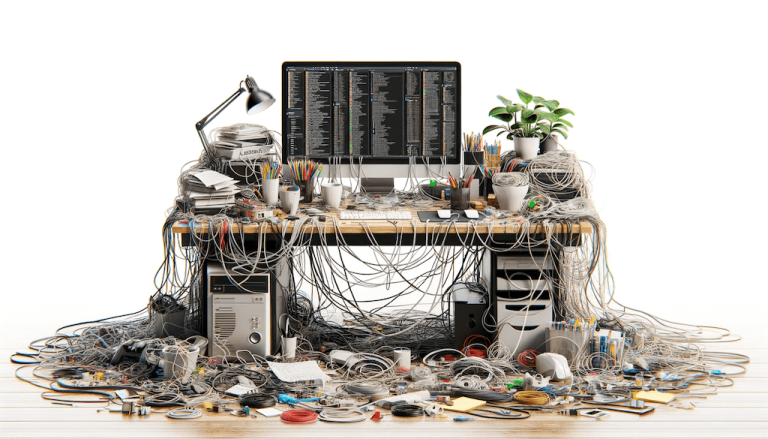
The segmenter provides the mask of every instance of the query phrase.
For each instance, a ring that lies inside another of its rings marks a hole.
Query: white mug
[[[262,179],[262,193],[263,199],[266,204],[273,205],[278,205],[278,201],[279,179]]]
[[[294,187],[289,187],[285,190],[279,191],[281,199],[281,204],[282,210],[290,215],[295,215],[297,211],[300,197],[300,193],[298,189]]]
[[[338,209],[340,204],[342,193],[342,185],[338,183],[324,183],[321,187],[321,195],[323,203],[335,209]]]

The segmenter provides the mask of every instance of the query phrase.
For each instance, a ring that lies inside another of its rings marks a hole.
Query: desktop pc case
[[[543,254],[530,254],[526,248],[525,252],[500,254],[489,252],[490,260],[485,269],[487,278],[491,280],[493,306],[496,317],[498,340],[517,357],[522,352],[529,349],[545,349],[546,331],[553,319],[553,285],[546,277],[554,275],[552,261],[545,258]],[[547,275],[542,277],[542,271]]]
[[[207,303],[207,322],[206,329],[209,342],[209,357],[235,357],[238,351],[247,351],[262,357],[271,354],[273,344],[272,323],[272,283],[270,274],[234,275],[228,276],[222,265],[217,262],[208,262],[206,275]],[[233,279],[241,285],[234,284]]]

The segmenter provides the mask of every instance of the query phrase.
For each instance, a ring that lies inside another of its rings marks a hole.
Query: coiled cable
[[[392,406],[390,410],[392,415],[400,417],[416,417],[423,416],[425,413],[423,407],[418,405],[412,404],[401,404]]]
[[[240,396],[239,401],[241,406],[258,409],[271,407],[276,405],[277,401],[274,395],[263,394],[255,393],[247,393]]]
[[[189,407],[173,409],[166,413],[166,417],[173,419],[193,419],[198,418],[202,416],[202,412],[198,409]]]
[[[302,409],[295,410],[288,410],[282,413],[280,416],[281,421],[288,424],[307,424],[315,422],[318,418],[318,414],[314,411]]]

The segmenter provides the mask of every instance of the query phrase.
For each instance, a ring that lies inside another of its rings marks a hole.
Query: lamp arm
[[[206,152],[209,152],[207,139],[203,131],[206,126],[245,91],[241,86],[239,89],[202,119],[196,123],[196,128],[204,148]]]

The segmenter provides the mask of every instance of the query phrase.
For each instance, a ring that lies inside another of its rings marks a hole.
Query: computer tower
[[[271,353],[272,341],[271,283],[269,274],[233,275],[228,276],[222,264],[210,262],[207,269],[207,336],[209,340],[209,356],[235,357],[238,351],[247,351],[263,357]],[[249,360],[248,353],[240,356]]]
[[[498,340],[513,352],[515,357],[522,352],[530,349],[545,350],[546,331],[553,319],[553,287],[550,279],[554,274],[551,260],[537,254],[532,255],[527,253],[509,254],[495,254],[491,273],[493,286],[492,291],[496,316]]]

